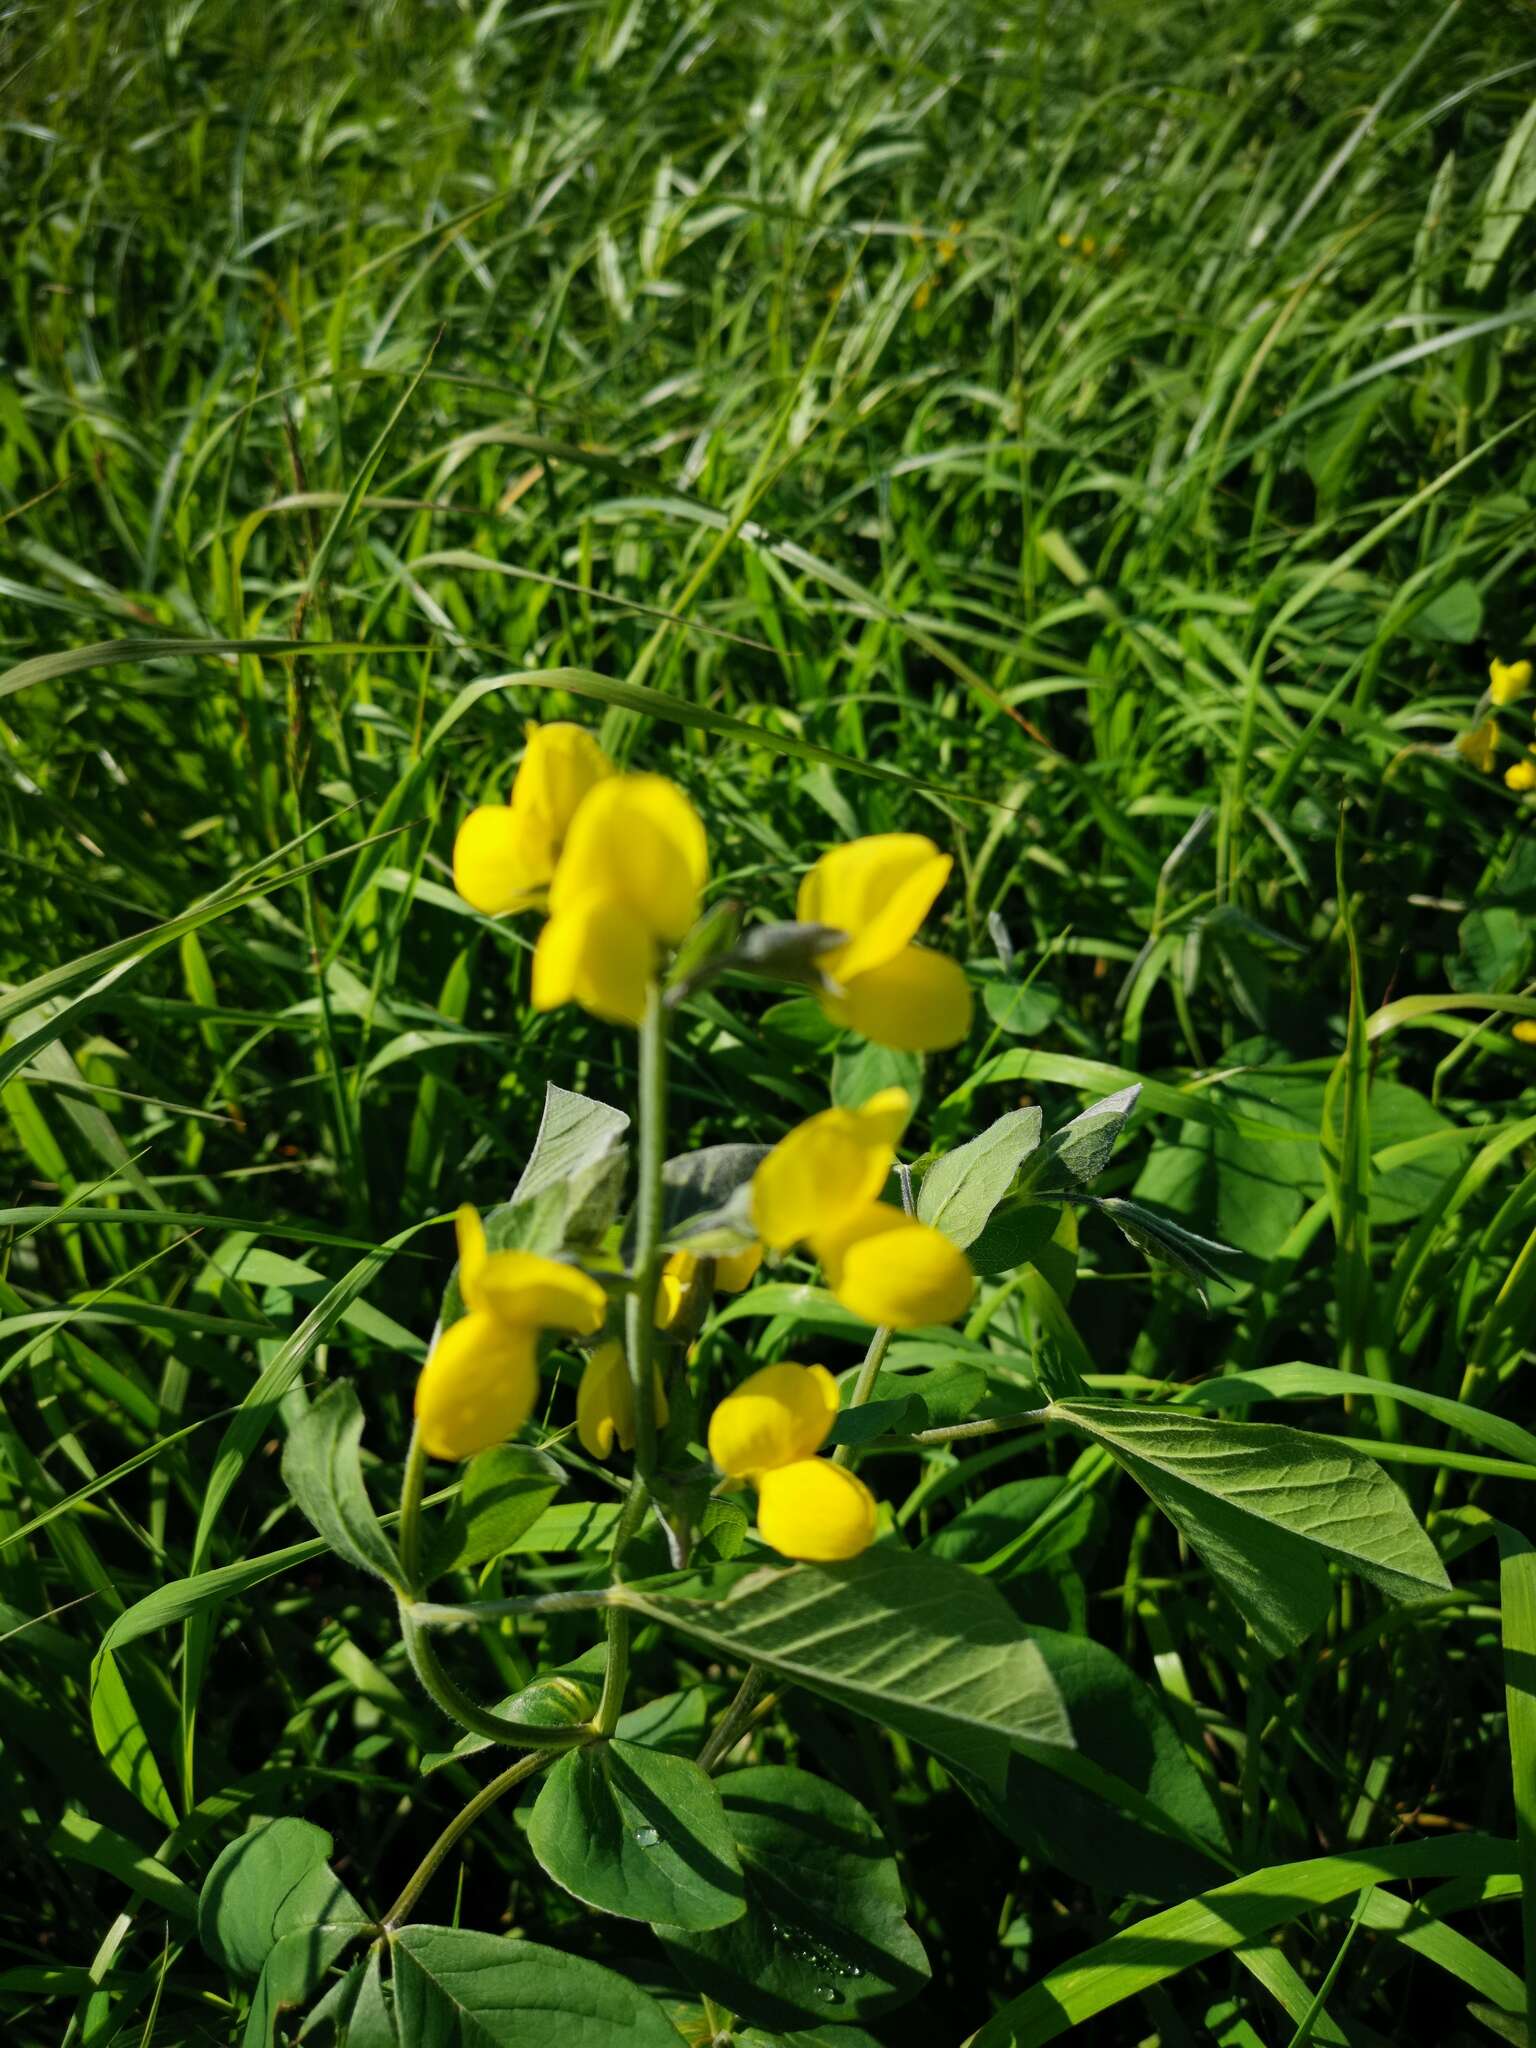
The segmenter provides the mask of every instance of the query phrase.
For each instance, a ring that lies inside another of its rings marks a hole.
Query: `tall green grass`
[[[418,1779],[435,1736],[386,1630],[351,1585],[297,1556],[287,1574],[219,1610],[210,1637],[150,1636],[122,1655],[129,1706],[93,1727],[92,1654],[126,1604],[188,1571],[301,1542],[276,1469],[281,1414],[207,1503],[228,1414],[286,1344],[311,1382],[356,1372],[372,1446],[397,1465],[447,1234],[419,1226],[506,1193],[526,1153],[546,1083],[632,1092],[623,1045],[576,1014],[526,1010],[528,934],[455,898],[446,864],[454,820],[507,785],[528,716],[578,715],[691,788],[726,888],[786,912],[802,865],[834,838],[920,828],[956,849],[952,949],[969,957],[987,999],[973,1041],[922,1076],[924,1135],[945,1140],[1028,1095],[1055,1112],[1137,1073],[1161,1083],[1108,1182],[1238,1245],[1248,1256],[1209,1314],[1090,1220],[1082,1229],[1073,1329],[1098,1377],[1174,1383],[1302,1361],[1363,1382],[1345,1413],[1302,1380],[1250,1384],[1272,1407],[1244,1410],[1367,1439],[1432,1526],[1456,1594],[1410,1621],[1341,1586],[1327,1638],[1291,1661],[1258,1659],[1168,1530],[1101,1473],[1079,1539],[1037,1618],[1089,1628],[1160,1687],[1231,1821],[1244,1872],[1470,1828],[1513,1836],[1505,1682],[1522,1755],[1529,1641],[1501,1659],[1499,1535],[1535,1474],[1497,1429],[1521,1416],[1536,1297],[1536,1051],[1495,1001],[1536,976],[1536,851],[1528,807],[1453,747],[1473,721],[1491,656],[1514,659],[1531,633],[1536,149],[1531,13],[1489,0],[1439,10],[1091,4],[16,4],[0,19],[0,971],[6,1213],[0,1319],[0,1800],[17,1827],[0,1891],[0,2012],[18,2042],[164,2043],[230,2038],[222,1985],[188,1917],[212,1854],[249,1816],[303,1809],[337,1833],[349,1883],[408,1870],[471,1775]],[[1519,1916],[1501,1879],[1395,1919],[1384,1890],[1351,1933],[1349,1903],[1205,1963],[1089,2022],[1082,2038],[1130,2044],[1523,2040]],[[878,1814],[900,1856],[935,1987],[877,2031],[888,2044],[953,2042],[1126,1921],[1129,1909],[991,1837],[936,1764],[789,1700],[765,1740],[822,1759]],[[765,999],[700,997],[679,1028],[675,1087],[710,1140],[772,1133],[825,1099],[825,1054]],[[464,1922],[625,1955],[627,1937],[549,1897],[508,1813],[466,1850]],[[937,1527],[1017,1445],[908,1465],[913,1526]],[[1503,1559],[1506,1618],[1527,1627],[1517,1553]],[[1405,1399],[1461,1400],[1494,1436]],[[1504,718],[1507,754],[1533,738],[1528,705]]]

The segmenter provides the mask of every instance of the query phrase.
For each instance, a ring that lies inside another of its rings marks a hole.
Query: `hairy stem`
[[[401,1632],[413,1671],[425,1690],[441,1710],[468,1731],[497,1743],[539,1750],[565,1748],[590,1738],[585,1728],[546,1728],[515,1722],[481,1707],[468,1697],[443,1668],[424,1625],[408,1603],[400,1603]]]
[[[420,1591],[421,1518],[427,1461],[418,1426],[413,1424],[402,1485],[400,1515],[397,1534],[398,1550],[404,1584],[413,1595]]]
[[[724,1762],[730,1751],[755,1721],[772,1708],[777,1696],[767,1691],[771,1676],[764,1667],[755,1664],[749,1667],[735,1696],[699,1751],[697,1761],[704,1770],[712,1772]]]

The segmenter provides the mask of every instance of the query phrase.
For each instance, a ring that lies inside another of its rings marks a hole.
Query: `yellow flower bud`
[[[530,1415],[537,1394],[536,1331],[531,1325],[507,1324],[489,1312],[473,1311],[450,1326],[437,1340],[416,1385],[415,1412],[423,1446],[431,1457],[462,1461],[515,1435]]]
[[[575,904],[594,897],[622,910],[630,921],[653,939],[676,943],[694,924],[709,867],[704,826],[688,797],[673,783],[657,775],[624,775],[601,783],[577,812],[551,887],[550,906],[557,917]]]
[[[797,900],[797,917],[847,933],[847,941],[818,956],[818,965],[839,992],[821,999],[830,1017],[876,1042],[905,1050],[931,1050],[958,1043],[970,1029],[971,997],[961,969],[954,963],[916,947],[911,942],[950,874],[953,862],[921,834],[888,834],[867,837],[829,850],[802,881]]]
[[[1536,1019],[1520,1019],[1512,1026],[1512,1036],[1522,1044],[1536,1045]]]
[[[612,774],[611,763],[589,733],[572,723],[528,727],[526,747],[508,804],[476,807],[456,835],[453,859],[455,888],[473,907],[490,915],[529,907],[549,887],[575,813],[593,787]]]
[[[811,1117],[782,1139],[754,1171],[751,1196],[753,1225],[764,1243],[776,1251],[836,1230],[846,1219],[868,1206],[881,1193],[894,1163],[896,1143],[911,1111],[910,1097],[901,1087],[881,1090],[857,1110],[832,1109]]]
[[[1494,705],[1501,707],[1514,703],[1526,692],[1532,683],[1533,666],[1530,660],[1523,659],[1507,664],[1496,658],[1490,664],[1490,692]]]
[[[670,1329],[681,1314],[686,1296],[696,1277],[698,1260],[687,1252],[677,1252],[667,1258],[659,1275],[654,1310],[654,1322],[656,1329],[664,1331]]]
[[[643,1020],[650,986],[656,974],[656,946],[652,934],[622,901],[594,892],[563,904],[545,923],[535,947],[531,987],[531,1005],[542,1012],[574,1000],[598,1018],[637,1027]]]
[[[708,1428],[708,1450],[718,1469],[729,1477],[742,1478],[812,1458],[830,1433],[840,1405],[837,1385],[825,1367],[781,1364],[765,1367],[752,1375],[716,1407]]]
[[[635,1443],[635,1400],[627,1361],[622,1345],[614,1340],[599,1346],[588,1359],[577,1392],[577,1433],[582,1447],[593,1457],[604,1461],[611,1453],[616,1438],[622,1450],[632,1451]],[[659,1428],[666,1425],[669,1413],[661,1371],[653,1365],[656,1420]]]
[[[1511,765],[1505,772],[1504,780],[1510,790],[1519,793],[1527,793],[1536,789],[1536,760],[1525,758]]]
[[[723,1293],[734,1294],[743,1291],[755,1276],[761,1265],[763,1257],[762,1244],[754,1244],[736,1253],[718,1255],[715,1260],[714,1283],[716,1290]]]
[[[873,1203],[832,1233],[811,1243],[838,1302],[868,1322],[902,1329],[951,1322],[965,1312],[971,1298],[973,1275],[964,1253],[943,1233],[886,1204]]]
[[[835,1562],[858,1556],[874,1539],[877,1521],[876,1499],[855,1473],[826,1459],[809,1459],[764,1472],[759,1480],[758,1529],[763,1540],[786,1557],[811,1562]]]
[[[1489,717],[1478,727],[1461,734],[1456,741],[1457,751],[1483,774],[1491,773],[1495,765],[1498,750],[1499,730],[1496,721]]]

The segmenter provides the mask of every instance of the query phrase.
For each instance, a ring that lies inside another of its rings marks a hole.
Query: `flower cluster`
[[[1486,714],[1456,741],[1458,752],[1483,774],[1495,772],[1501,743],[1501,728],[1496,713],[1515,704],[1530,688],[1533,677],[1533,663],[1525,658],[1508,664],[1496,658],[1490,663],[1490,684],[1484,700]],[[1505,770],[1505,785],[1519,795],[1536,791],[1536,747],[1527,745],[1522,755]]]

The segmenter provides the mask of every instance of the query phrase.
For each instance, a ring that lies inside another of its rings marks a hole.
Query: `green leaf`
[[[540,1671],[530,1683],[498,1702],[492,1710],[500,1719],[536,1728],[577,1728],[595,1714],[606,1661],[606,1646],[600,1642],[570,1662]],[[421,1760],[422,1774],[427,1775],[449,1762],[498,1747],[490,1738],[468,1732],[448,1751],[425,1752]]]
[[[1235,1249],[1196,1234],[1130,1200],[1122,1198],[1093,1198],[1095,1206],[1112,1220],[1129,1242],[1153,1259],[1171,1266],[1191,1280],[1203,1304],[1208,1307],[1207,1283],[1232,1284],[1216,1261],[1230,1262],[1241,1257]]]
[[[1060,1011],[1062,999],[1056,991],[1037,982],[1027,986],[1019,986],[1009,981],[989,980],[982,985],[983,1003],[990,1021],[1001,1031],[1010,1036],[1037,1037],[1048,1029]]]
[[[715,1783],[696,1762],[617,1738],[562,1755],[545,1780],[529,1818],[528,1843],[544,1870],[575,1897],[608,1913],[695,1930],[718,1928],[741,1917],[745,1907],[741,1868]]]
[[[919,1219],[939,1229],[962,1249],[971,1245],[980,1235],[996,1208],[1010,1190],[1021,1164],[1040,1144],[1043,1117],[1040,1108],[1036,1107],[1007,1112],[978,1137],[941,1157],[924,1175],[916,1206]]]
[[[116,1657],[105,1641],[91,1664],[90,1717],[99,1751],[112,1773],[155,1818],[172,1830],[178,1825],[178,1816]]]
[[[283,1937],[306,1934],[321,1922],[359,1928],[368,1924],[366,1915],[330,1868],[333,1838],[322,1829],[297,1817],[282,1817],[258,1827],[227,1846],[207,1873],[198,1902],[198,1933],[203,1947],[212,1960],[237,1979],[254,1981]]]
[[[1478,639],[1482,632],[1484,612],[1483,597],[1476,583],[1464,578],[1450,583],[1414,613],[1407,629],[1417,637],[1459,645],[1467,645]],[[1368,388],[1379,391],[1386,389],[1385,382]]]
[[[1036,1260],[1049,1246],[1064,1213],[1060,1205],[1050,1203],[1021,1203],[997,1209],[967,1251],[973,1270],[981,1277],[1012,1271]]]
[[[1532,101],[1512,129],[1484,191],[1480,229],[1466,275],[1465,288],[1470,295],[1480,293],[1490,284],[1501,261],[1522,224],[1536,208],[1536,100]]]
[[[1326,1618],[1333,1595],[1326,1560],[1344,1563],[1394,1600],[1420,1600],[1449,1588],[1444,1565],[1399,1489],[1367,1455],[1335,1440],[1276,1425],[1218,1421],[1170,1408],[1075,1400],[1053,1405],[1052,1416],[1103,1445],[1169,1516],[1249,1622],[1263,1647],[1278,1655],[1294,1647]]]
[[[282,1459],[282,1476],[298,1506],[334,1552],[348,1562],[399,1587],[401,1582],[397,1557],[374,1512],[362,1474],[360,1452],[364,1416],[354,1383],[343,1379],[328,1388],[291,1429]]]
[[[1180,1398],[1200,1406],[1240,1406],[1259,1399],[1284,1399],[1311,1396],[1334,1400],[1352,1397],[1384,1398],[1383,1383],[1366,1375],[1302,1363],[1291,1363],[1221,1376],[1201,1383]],[[1536,1435],[1505,1418],[1463,1402],[1396,1381],[1390,1387],[1390,1400],[1416,1409],[1520,1462],[1536,1466]]]
[[[243,2038],[243,2048],[277,2048],[280,2024],[284,2015],[307,2004],[321,1984],[327,1969],[354,1940],[367,1931],[367,1922],[321,1920],[290,1930],[275,1943],[263,1964],[252,1999]],[[349,2048],[361,2048],[361,2044],[349,2035]]]
[[[921,1055],[897,1050],[866,1042],[838,1049],[833,1061],[830,1092],[834,1106],[846,1109],[858,1108],[883,1089],[898,1085],[907,1091],[915,1106],[922,1095],[923,1063]]]
[[[512,1549],[550,1505],[565,1483],[562,1469],[549,1456],[529,1447],[504,1445],[480,1453],[466,1467],[459,1497],[430,1545],[427,1570],[429,1579],[456,1568],[478,1566]]]
[[[900,1872],[872,1818],[851,1796],[800,1768],[761,1765],[732,1773],[719,1781],[724,1807],[739,1848],[746,1885],[746,1911],[732,1925],[701,1934],[668,1927],[657,1929],[669,1953],[697,1990],[758,2026],[777,2029],[825,2019],[869,2019],[918,1995],[930,1974],[921,1944],[906,1922]]]
[[[1080,1756],[1137,1793],[1186,1837],[1180,1842],[1147,1826],[1132,1810],[1019,1754],[1011,1760],[1002,1796],[967,1785],[983,1813],[1035,1858],[1115,1896],[1134,1894],[1160,1899],[1183,1895],[1219,1880],[1228,1861],[1219,1816],[1205,1783],[1154,1693],[1115,1654],[1087,1637],[1035,1627],[1031,1637],[1046,1660],[1067,1707]]]
[[[403,2048],[598,2048],[598,2043],[623,2043],[625,2048],[680,2048],[680,2037],[656,2003],[627,1979],[592,1962],[532,1943],[472,1931],[410,1924],[396,1932],[391,1943],[394,2025]]]
[[[752,1175],[770,1148],[762,1145],[733,1143],[707,1147],[669,1159],[663,1167],[663,1242],[666,1249],[684,1249],[700,1257],[742,1250],[757,1240],[750,1218],[749,1198]]]
[[[908,1736],[1000,1788],[1011,1749],[1069,1748],[1073,1740],[1063,1703],[1040,1654],[995,1588],[961,1569],[884,1544],[849,1562],[833,1566],[722,1567],[700,1586],[651,1588],[635,1583],[616,1586],[610,1597],[743,1664],[759,1662],[781,1676]]]
[[[858,1408],[841,1408],[828,1442],[832,1443],[861,1443],[883,1434],[949,1426],[968,1418],[991,1384],[984,1368],[955,1361],[913,1371],[886,1368],[877,1374],[867,1401]],[[857,1380],[859,1368],[851,1368],[838,1378],[844,1397]]]
[[[513,1192],[512,1202],[527,1202],[553,1190],[566,1190],[571,1198],[572,1235],[585,1234],[574,1227],[587,1205],[606,1200],[615,1167],[622,1187],[623,1161],[614,1157],[630,1126],[628,1114],[594,1099],[547,1083],[544,1110],[532,1152]],[[588,1234],[595,1238],[612,1218],[611,1208],[600,1226]]]
[[[1346,1900],[1375,1883],[1468,1875],[1501,1875],[1515,1868],[1512,1845],[1469,1834],[1447,1841],[1399,1844],[1372,1850],[1269,1866],[1142,1919],[1056,1967],[1030,1989],[995,2013],[968,2042],[965,2048],[1041,2048],[1083,2022],[1203,1962],[1263,1938],[1317,1908]]]
[[[1133,1084],[1094,1104],[1049,1136],[1042,1149],[1032,1177],[1037,1184],[1049,1179],[1054,1183],[1061,1178],[1050,1170],[1058,1166],[1070,1180],[1085,1185],[1095,1179],[1108,1162],[1141,1095],[1141,1084]]]

